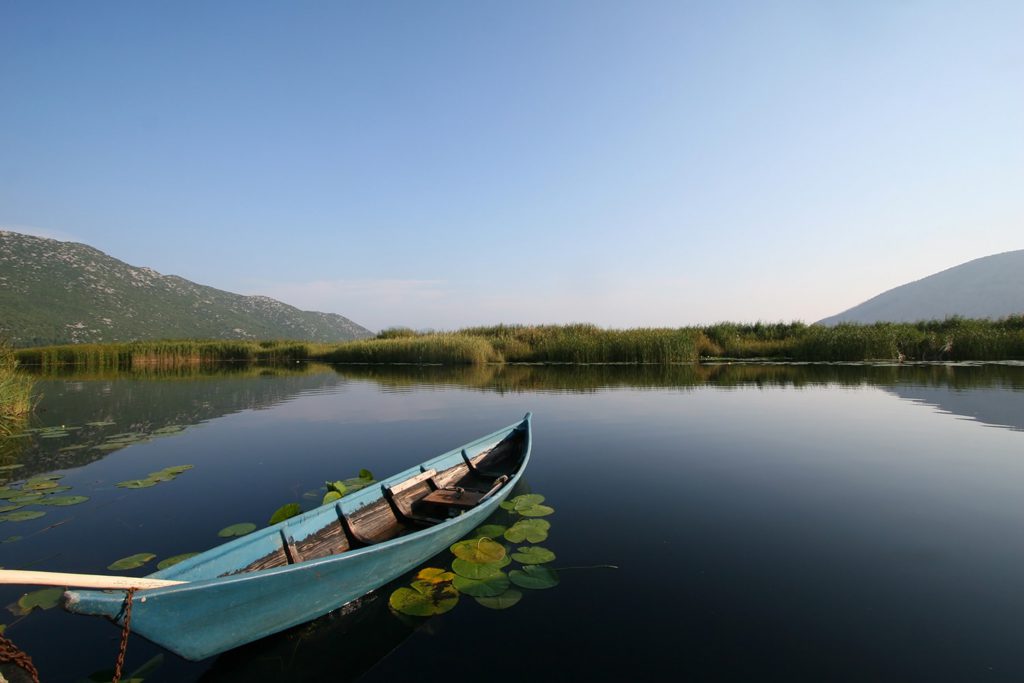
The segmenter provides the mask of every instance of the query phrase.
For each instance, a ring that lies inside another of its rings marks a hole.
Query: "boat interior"
[[[365,505],[349,510],[336,502],[334,519],[324,525],[318,516],[317,527],[301,537],[302,529],[284,525],[280,530],[277,547],[244,567],[226,574],[246,573],[336,555],[345,551],[381,543],[440,523],[474,507],[501,490],[520,467],[524,454],[524,431],[513,430],[505,438],[473,455],[462,449],[461,457],[452,456],[437,464],[441,469],[425,466],[396,482],[393,478],[379,484],[381,495]]]

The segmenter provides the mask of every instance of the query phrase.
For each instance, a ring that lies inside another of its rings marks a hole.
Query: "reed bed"
[[[33,379],[19,371],[17,358],[6,340],[0,340],[0,433],[6,432],[8,426],[30,414],[34,406],[32,391],[34,384]]]
[[[439,364],[481,364],[500,360],[493,347],[484,339],[462,334],[440,333],[430,335],[354,341],[342,344],[316,356],[317,361],[340,363],[416,363]]]
[[[914,361],[1007,360],[1024,359],[1024,316],[1013,316],[1000,320],[975,320],[959,318],[911,323],[843,324],[834,326],[808,325],[801,322],[740,324],[725,322],[703,327],[606,329],[589,324],[547,325],[502,325],[466,328],[455,332],[419,332],[406,328],[390,328],[374,339],[332,344],[272,341],[172,341],[95,345],[75,345],[18,350],[17,355],[22,364],[46,368],[71,364],[95,371],[155,367],[172,368],[226,361],[277,363],[308,360],[338,363],[408,363],[460,365],[494,363],[575,363],[672,364],[724,358],[838,362],[871,360]]]
[[[72,365],[91,371],[114,370],[126,370],[150,367],[166,368],[185,367],[225,361],[258,362],[282,362],[307,359],[328,349],[328,345],[299,342],[209,341],[181,340],[125,343],[68,345],[21,349],[16,352],[18,360],[23,364],[46,371],[51,368]]]

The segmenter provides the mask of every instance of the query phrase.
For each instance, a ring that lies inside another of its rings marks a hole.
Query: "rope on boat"
[[[15,645],[12,641],[1,635],[0,636],[0,661],[6,662],[10,662],[18,666],[28,673],[34,683],[39,683],[39,675],[30,656]]]
[[[123,610],[124,614],[124,622],[122,630],[118,657],[116,663],[112,683],[119,683],[122,673],[130,631],[130,626],[132,605],[135,588],[127,588]]]

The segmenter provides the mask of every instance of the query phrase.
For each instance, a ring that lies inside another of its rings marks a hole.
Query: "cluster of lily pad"
[[[89,500],[87,496],[71,495],[59,495],[71,490],[72,486],[60,485],[59,480],[64,476],[60,474],[38,475],[23,481],[5,485],[0,490],[0,522],[18,522],[40,518],[47,513],[42,510],[25,510],[24,507],[45,506],[66,506],[78,504]],[[14,537],[10,537],[3,542],[10,542]]]
[[[190,469],[192,469],[193,465],[177,465],[168,467],[158,471],[149,473],[147,477],[143,479],[130,480],[119,482],[115,485],[120,488],[138,489],[151,487],[161,483],[171,481],[181,474]]]
[[[478,604],[491,609],[504,609],[516,605],[524,595],[519,589],[537,590],[555,587],[559,581],[557,570],[542,566],[557,559],[555,553],[539,545],[518,545],[524,543],[536,544],[546,541],[551,524],[540,517],[552,514],[554,509],[544,504],[544,497],[537,494],[524,494],[502,503],[501,507],[511,518],[511,525],[489,523],[475,529],[467,538],[452,545],[450,551],[454,557],[449,570],[430,567],[420,570],[409,587],[400,587],[391,594],[388,604],[396,611],[407,615],[424,617],[447,612],[455,607],[461,595],[472,596]],[[506,573],[505,569],[514,561],[520,565]]]
[[[375,478],[369,470],[364,468],[360,470],[357,477],[341,480],[325,482],[326,491],[323,495],[321,504],[327,504],[368,486],[376,482]],[[302,507],[297,503],[287,503],[276,510],[266,524],[270,526],[303,513]],[[244,536],[256,530],[257,525],[250,522],[244,522],[231,525],[220,530],[217,535],[226,538]],[[305,497],[320,497],[321,493],[317,491],[310,491]]]

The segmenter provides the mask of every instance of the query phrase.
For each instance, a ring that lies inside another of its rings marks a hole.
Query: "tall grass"
[[[994,321],[957,318],[913,323],[842,324],[831,327],[798,322],[741,324],[724,322],[704,327],[605,329],[589,324],[547,325],[502,325],[466,328],[456,332],[420,333],[404,327],[385,330],[374,339],[334,344],[291,342],[215,341],[171,341],[49,347],[16,351],[20,362],[44,368],[72,364],[93,370],[191,366],[221,361],[272,362],[311,360],[339,363],[372,363],[480,364],[493,362],[671,364],[718,358],[823,361],[905,360],[912,361],[997,360],[1024,359],[1024,314]]]
[[[339,363],[405,363],[472,364],[485,363],[500,360],[494,349],[486,340],[468,335],[439,333],[425,336],[387,338],[349,342],[317,355],[316,360]]]
[[[6,340],[0,340],[0,431],[5,431],[11,420],[15,420],[26,417],[33,409],[32,390],[34,383],[32,378],[18,371],[18,362],[14,353]]]

